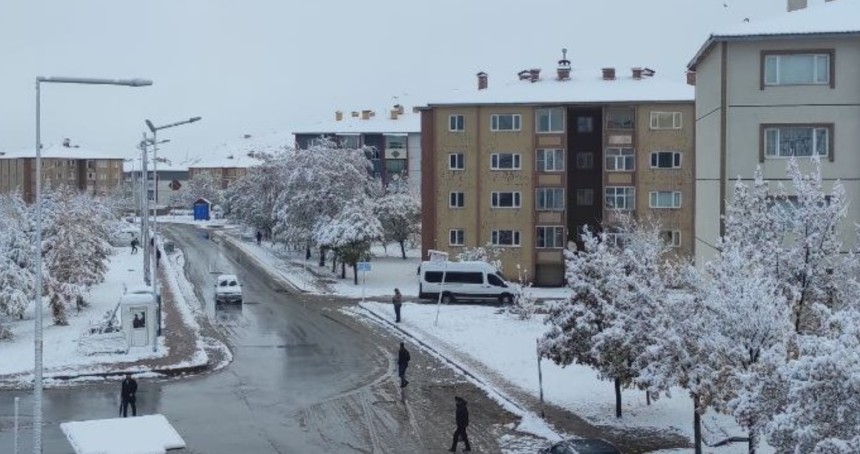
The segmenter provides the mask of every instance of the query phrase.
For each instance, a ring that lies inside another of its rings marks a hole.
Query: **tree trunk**
[[[693,400],[694,406],[693,424],[694,428],[694,454],[702,454],[702,446],[701,423],[699,404],[699,398],[697,394],[693,393],[691,395]]]
[[[332,261],[332,273],[336,273],[337,269],[337,254],[334,254],[331,261]]]
[[[341,279],[345,279],[345,266],[346,266],[345,262],[341,261]]]
[[[402,241],[399,241],[402,257],[405,260],[407,258],[405,252],[405,240],[400,240]]]
[[[749,435],[748,450],[748,454],[755,454],[757,446],[757,434],[754,428],[755,424],[750,424]]]
[[[310,245],[307,245],[306,248],[306,255],[305,260],[310,260],[311,258],[311,250]]]
[[[358,283],[359,285],[358,278],[357,263],[354,263],[350,266],[352,266],[354,277],[354,283],[357,287]]]
[[[622,408],[621,383],[620,379],[614,379],[615,398],[616,402],[615,403],[615,414],[616,418],[622,418]]]
[[[646,404],[650,406],[651,404],[650,392],[646,390]]]
[[[325,257],[326,251],[325,247],[320,246],[320,251],[319,264],[320,268],[325,266]]]

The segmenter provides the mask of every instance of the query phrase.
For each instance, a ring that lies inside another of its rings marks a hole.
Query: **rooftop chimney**
[[[362,110],[361,113],[361,119],[364,120],[369,120],[371,117],[371,110]]]
[[[250,134],[244,134],[243,137],[245,139],[249,139],[253,136]]]
[[[807,7],[807,0],[788,0],[787,3],[787,11],[790,12],[797,10],[804,9]]]
[[[478,84],[478,90],[483,90],[488,88],[488,74],[482,71],[478,73],[477,72]]]
[[[528,70],[523,70],[517,73],[519,80],[529,80],[530,78],[530,71]]]
[[[535,68],[528,70],[529,72],[529,80],[533,83],[539,80],[540,78],[540,72],[541,70],[537,68]]]
[[[397,120],[398,118],[398,110],[395,108],[394,108],[390,110],[390,119],[393,120]]]
[[[400,116],[401,115],[404,114],[405,110],[403,106],[399,104],[395,104],[394,106],[394,110],[395,108]]]
[[[71,146],[70,139],[68,138],[64,138],[62,144],[63,147],[70,148]]]
[[[562,51],[563,55],[562,59],[558,61],[558,66],[557,70],[558,80],[568,80],[570,77],[571,68],[570,61],[566,59],[567,49],[563,47]]]
[[[335,115],[336,121],[342,121],[343,119],[343,112],[338,110],[338,111],[335,112]]]
[[[694,71],[687,71],[686,74],[687,85],[695,86],[696,82],[696,72]]]
[[[635,68],[631,68],[632,74],[632,78],[636,80],[641,80],[642,78],[643,73],[643,69],[638,67],[633,67]]]
[[[360,117],[359,116],[359,112],[357,111],[352,111],[351,113],[351,117],[356,118]]]
[[[615,68],[613,67],[605,67],[607,68],[602,68],[602,76],[603,80],[615,80],[616,76],[615,75]]]

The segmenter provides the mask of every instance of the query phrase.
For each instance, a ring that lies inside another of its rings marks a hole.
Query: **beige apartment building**
[[[760,166],[765,178],[774,183],[786,181],[786,162],[790,157],[805,158],[820,156],[827,191],[837,179],[844,185],[849,201],[848,219],[840,228],[846,250],[854,243],[854,226],[860,218],[860,81],[860,1],[839,0],[806,7],[806,0],[788,0],[789,12],[768,20],[746,23],[712,34],[688,65],[695,78],[696,112],[696,176],[695,253],[697,263],[702,264],[715,255],[714,242],[723,232],[722,218],[737,178],[751,182],[755,169]]]
[[[43,187],[51,187],[68,186],[94,195],[105,194],[119,187],[122,182],[123,158],[113,155],[70,145],[68,139],[61,145],[46,146],[42,150],[42,177]],[[0,153],[0,192],[5,193],[20,190],[24,200],[31,204],[35,199],[36,171],[36,158],[33,150]]]
[[[642,219],[649,217],[661,221],[667,239],[683,257],[691,255],[693,243],[693,217],[694,121],[693,88],[682,80],[675,82],[659,78],[651,69],[572,71],[566,58],[560,61],[557,71],[545,77],[536,69],[520,71],[516,81],[493,88],[486,73],[478,73],[478,90],[457,100],[429,104],[422,112],[422,247],[425,258],[429,249],[443,250],[454,256],[464,248],[492,244],[504,247],[503,274],[509,279],[518,279],[518,266],[535,285],[556,286],[565,283],[563,250],[577,242],[583,227],[613,230],[616,209]]]

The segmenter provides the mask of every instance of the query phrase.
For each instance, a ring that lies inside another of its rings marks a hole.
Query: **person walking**
[[[408,351],[405,347],[403,342],[401,342],[398,354],[398,359],[397,363],[398,367],[398,375],[400,378],[401,383],[401,387],[405,387],[409,383],[405,376],[407,367],[410,360],[410,355]]]
[[[156,268],[159,268],[159,264],[161,256],[161,252],[160,249],[156,249]]]
[[[138,246],[139,242],[137,238],[136,237],[131,240],[131,254],[136,254],[138,251]]]
[[[457,427],[453,435],[453,440],[449,452],[456,452],[456,448],[459,441],[462,440],[465,444],[465,451],[471,451],[471,447],[467,435],[466,429],[469,423],[469,415],[467,407],[467,401],[459,396],[455,396],[456,408],[456,423]]]
[[[121,400],[120,413],[123,418],[127,417],[128,406],[130,405],[132,410],[132,416],[136,416],[136,399],[137,383],[135,379],[133,379],[130,373],[126,373],[126,376],[122,383],[121,392]]]
[[[260,246],[261,244],[262,236],[263,236],[261,231],[258,230],[256,233],[256,237],[257,245]]]
[[[401,320],[402,295],[398,288],[394,288],[394,296],[392,300],[394,307],[396,319],[396,323],[399,323]]]

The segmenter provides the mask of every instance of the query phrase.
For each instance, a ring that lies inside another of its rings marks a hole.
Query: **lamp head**
[[[150,120],[146,119],[145,122],[150,130],[150,131],[154,133],[158,130],[157,129],[152,123]]]

